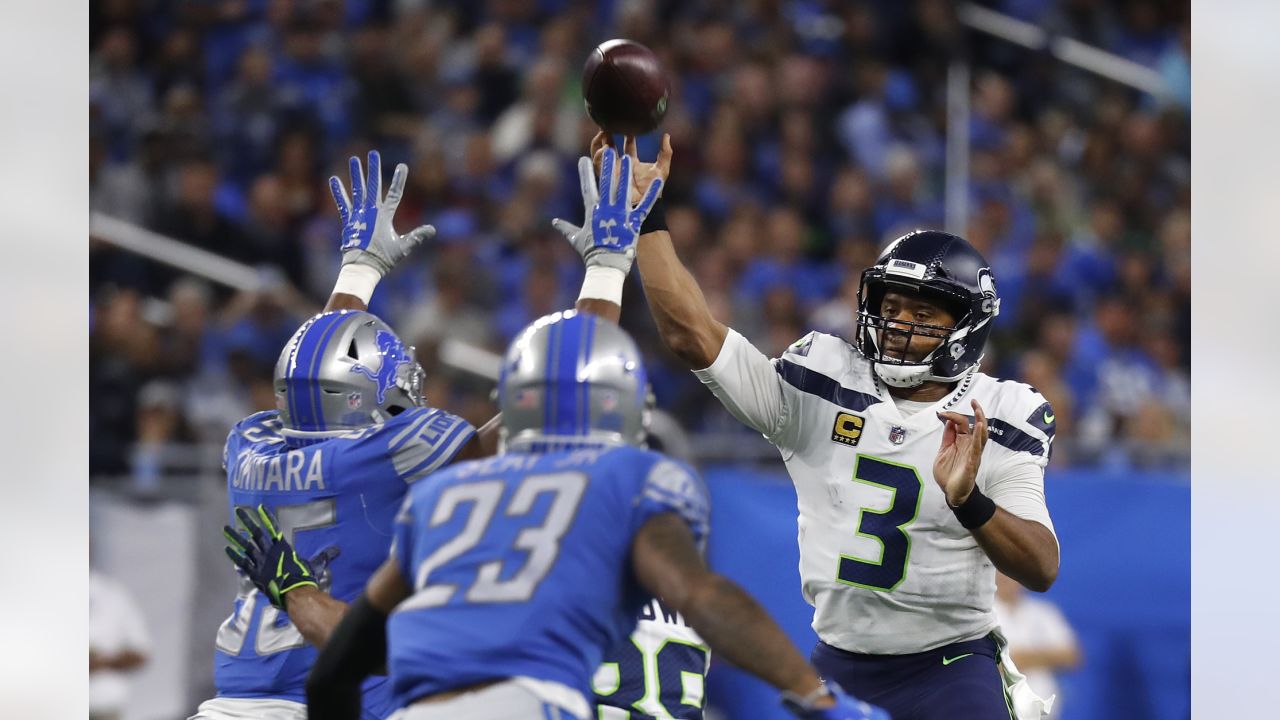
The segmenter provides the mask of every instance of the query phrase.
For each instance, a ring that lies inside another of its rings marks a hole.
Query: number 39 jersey
[[[680,615],[654,598],[643,605],[634,632],[606,654],[592,681],[597,707],[596,720],[702,720],[705,697],[705,679],[710,663],[710,649]]]
[[[283,437],[277,412],[258,413],[238,423],[231,431],[225,448],[230,523],[235,525],[234,508],[264,504],[273,510],[285,534],[302,558],[312,558],[325,549],[339,552],[319,581],[338,600],[352,601],[386,556],[391,542],[395,515],[410,484],[448,462],[476,433],[463,419],[429,407],[404,411],[387,422],[340,436],[296,445]],[[236,598],[234,613],[218,628],[214,675],[219,697],[272,698],[305,702],[305,680],[318,652],[303,639],[284,612],[277,610],[245,578]],[[386,717],[392,710],[386,678],[375,678],[365,685],[365,719]]]
[[[511,677],[527,683],[544,700],[579,716],[588,716],[591,679],[605,654],[635,628],[637,614],[647,599],[631,569],[631,549],[635,533],[655,514],[675,512],[688,523],[696,537],[706,537],[710,503],[703,483],[690,469],[655,452],[626,446],[537,454],[511,453],[452,466],[413,487],[397,522],[393,557],[414,592],[395,609],[388,622],[388,666],[396,695],[405,702],[487,680]]]
[[[797,492],[800,569],[804,596],[815,608],[813,629],[824,642],[849,652],[904,655],[979,637],[993,630],[994,567],[971,534],[957,522],[931,472],[945,429],[935,412],[947,410],[971,416],[970,400],[978,400],[988,418],[989,434],[977,479],[978,488],[1006,511],[1054,530],[1044,501],[1043,476],[1055,431],[1053,411],[1042,395],[1027,385],[975,373],[960,382],[950,395],[913,414],[903,414],[874,374],[871,364],[841,338],[812,332],[771,362],[738,333],[731,331],[714,365],[696,374],[739,420],[763,433],[780,451]]]

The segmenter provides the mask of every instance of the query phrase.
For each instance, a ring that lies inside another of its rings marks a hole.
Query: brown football
[[[669,93],[669,82],[656,56],[644,45],[625,39],[614,39],[602,43],[593,50],[585,63],[582,79],[582,90],[587,112],[594,122],[609,134],[640,135],[650,132],[658,126],[666,112]]]

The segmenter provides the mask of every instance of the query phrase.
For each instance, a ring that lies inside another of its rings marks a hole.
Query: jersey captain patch
[[[851,446],[857,446],[861,437],[865,421],[862,416],[847,412],[840,412],[836,416],[833,426],[831,439],[835,442]]]

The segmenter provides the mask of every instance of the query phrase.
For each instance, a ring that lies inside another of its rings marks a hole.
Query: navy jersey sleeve
[[[709,533],[710,504],[708,491],[703,481],[689,466],[655,453],[656,461],[649,465],[641,484],[632,515],[632,532],[637,531],[652,516],[666,512],[675,512],[688,523],[698,544],[704,543]]]
[[[449,463],[477,432],[466,420],[435,408],[416,408],[404,412],[383,424],[365,431],[360,435],[352,449],[355,460],[374,458],[386,462],[394,476],[406,483],[412,483]]]

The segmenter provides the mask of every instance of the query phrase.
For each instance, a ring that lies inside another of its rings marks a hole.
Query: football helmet
[[[615,324],[591,314],[571,310],[550,314],[531,323],[513,341],[506,352],[497,388],[497,401],[501,413],[500,442],[503,450],[544,452],[567,448],[596,445],[643,445],[647,437],[652,396],[641,354],[631,337]]]
[[[858,294],[858,318],[855,348],[872,363],[877,376],[888,385],[895,387],[915,387],[927,381],[955,382],[978,366],[994,319],[999,313],[1000,303],[990,266],[980,253],[961,237],[940,231],[916,230],[893,241],[881,254],[875,264],[862,273]],[[950,310],[957,320],[953,328],[881,317],[881,300],[892,289],[902,290],[939,303]],[[886,355],[881,333],[905,333],[908,344],[914,335],[941,338],[942,343],[925,357],[916,361]]]
[[[364,311],[339,310],[319,314],[309,319],[298,329],[282,351],[275,369],[273,383],[284,436],[296,439],[331,437],[382,422],[404,410],[425,405],[422,389],[425,373],[414,357],[413,348],[404,345],[391,328],[376,316]]]

